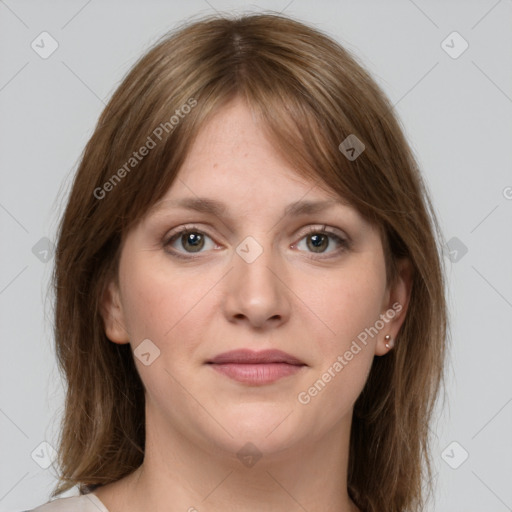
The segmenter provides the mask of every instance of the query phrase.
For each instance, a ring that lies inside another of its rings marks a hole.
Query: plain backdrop
[[[439,216],[445,239],[451,321],[451,335],[446,404],[438,413],[432,432],[435,443],[436,495],[428,510],[443,512],[512,512],[512,271],[512,0],[449,1],[403,0],[390,1],[266,0],[251,4],[226,0],[154,1],[44,1],[0,0],[0,224],[1,228],[0,283],[1,341],[0,374],[0,512],[25,510],[47,501],[56,481],[51,462],[63,406],[63,385],[57,369],[52,338],[51,296],[47,291],[53,263],[52,250],[57,223],[82,151],[106,102],[131,66],[162,35],[189,17],[218,11],[235,12],[272,10],[287,13],[328,33],[356,55],[388,94],[421,166]]]

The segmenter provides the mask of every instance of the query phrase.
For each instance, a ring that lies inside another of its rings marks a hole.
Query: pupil
[[[191,233],[189,233],[185,235],[185,246],[189,245],[194,249],[201,249],[203,240],[201,234]]]
[[[323,235],[321,235],[315,234],[317,235],[312,235],[311,238],[313,245],[314,248],[323,248],[320,246],[324,245],[325,247],[325,238],[327,238]]]

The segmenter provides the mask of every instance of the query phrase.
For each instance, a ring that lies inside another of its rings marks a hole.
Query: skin
[[[130,343],[133,350],[147,338],[161,351],[149,366],[134,358],[146,391],[146,442],[144,463],[133,474],[94,491],[111,512],[160,511],[293,511],[352,512],[358,510],[349,498],[346,487],[350,427],[354,402],[362,391],[375,356],[386,356],[384,335],[396,336],[404,319],[411,287],[410,268],[406,262],[399,263],[399,277],[391,287],[387,285],[383,247],[377,230],[354,209],[341,203],[321,213],[284,217],[283,210],[291,201],[337,199],[335,195],[300,177],[276,151],[244,103],[238,99],[217,113],[202,129],[176,179],[161,202],[124,238],[117,281],[111,281],[104,298],[103,309],[106,335],[113,343]],[[260,387],[239,383],[213,370],[205,361],[223,352],[239,348],[283,350],[307,363],[298,373]],[[308,390],[366,328],[370,327],[397,302],[403,307],[343,368],[308,404],[301,404],[297,394]],[[225,218],[170,206],[169,199],[202,196],[225,202],[227,209]],[[166,247],[165,242],[178,228],[191,225],[206,237],[198,253],[188,238],[179,236]],[[236,247],[249,235],[259,243],[263,251],[251,264],[237,254]],[[325,224],[331,233],[352,240],[348,248],[325,236],[316,252],[308,227],[321,232]],[[262,456],[252,467],[242,464],[236,455],[247,442],[251,442]],[[189,258],[184,260],[173,255],[172,250]]]

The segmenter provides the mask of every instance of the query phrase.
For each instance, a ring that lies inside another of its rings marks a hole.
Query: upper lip
[[[247,349],[240,349],[222,353],[207,361],[207,363],[220,364],[234,363],[241,364],[252,364],[275,363],[285,363],[295,365],[305,365],[304,362],[285,352],[273,349],[269,350],[255,351]]]

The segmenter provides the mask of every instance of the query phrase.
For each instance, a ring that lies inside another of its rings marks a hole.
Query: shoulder
[[[26,512],[105,512],[109,512],[107,509],[97,496],[91,493],[89,494],[73,497],[59,498],[39,506],[36,508]]]

